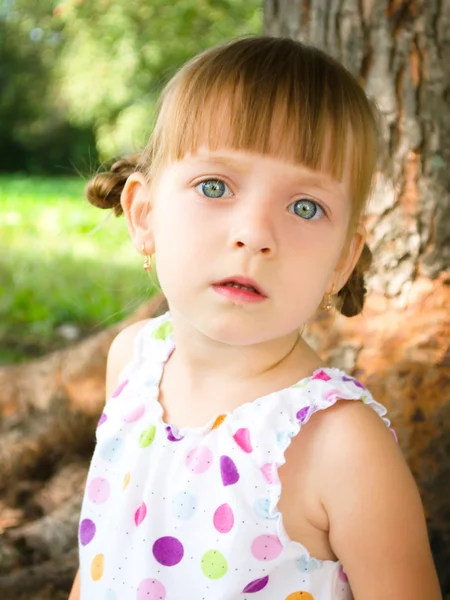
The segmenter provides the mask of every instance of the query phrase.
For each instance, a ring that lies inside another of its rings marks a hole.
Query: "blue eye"
[[[231,196],[231,192],[226,184],[222,180],[216,179],[209,179],[205,180],[196,186],[196,188],[200,193],[209,198],[218,198],[227,197]]]
[[[289,212],[293,212],[304,219],[309,220],[317,220],[325,216],[323,209],[315,202],[311,200],[307,199],[301,199],[290,205],[293,209]]]

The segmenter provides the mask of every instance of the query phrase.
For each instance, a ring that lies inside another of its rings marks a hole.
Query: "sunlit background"
[[[0,363],[16,362],[39,356],[107,326],[129,314],[152,293],[152,285],[142,268],[142,258],[133,251],[123,220],[90,206],[84,198],[84,184],[98,168],[113,158],[138,150],[151,133],[157,99],[162,87],[182,63],[203,49],[234,37],[261,32],[262,26],[262,0],[155,0],[132,2],[128,0],[67,0],[60,2],[48,0],[0,0]]]

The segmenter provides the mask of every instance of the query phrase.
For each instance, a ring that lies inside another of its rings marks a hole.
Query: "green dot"
[[[153,331],[152,336],[155,340],[166,340],[168,336],[172,333],[173,329],[173,326],[171,321],[166,321],[160,325]]]
[[[156,427],[153,425],[147,429],[143,430],[141,434],[139,439],[139,443],[140,447],[144,448],[149,446],[150,445],[151,445],[154,440],[156,432]]]
[[[222,577],[227,573],[228,567],[227,562],[224,556],[219,551],[215,550],[210,550],[203,555],[201,563],[201,568],[203,573],[207,578],[212,579],[218,579]]]

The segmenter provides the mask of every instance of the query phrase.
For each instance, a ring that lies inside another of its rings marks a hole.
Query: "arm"
[[[320,495],[329,520],[329,537],[332,548],[343,564],[356,600],[402,599],[415,600],[438,600],[442,598],[431,554],[421,500],[413,478],[391,434],[376,413],[362,403],[341,401],[320,415],[321,421],[318,427],[322,451],[320,458]]]
[[[106,401],[109,399],[116,388],[118,383],[118,377],[123,367],[133,359],[134,339],[137,333],[148,320],[144,320],[133,324],[120,332],[114,339],[108,352],[106,372]],[[80,600],[80,573],[78,569],[76,574],[68,600]]]
[[[68,600],[80,600],[80,578],[79,569],[76,574],[70,594]]]

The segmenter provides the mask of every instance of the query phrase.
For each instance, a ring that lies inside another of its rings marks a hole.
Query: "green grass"
[[[124,218],[107,217],[111,213],[91,206],[84,197],[84,181],[80,178],[42,178],[23,176],[0,176],[0,362],[16,362],[40,355],[68,343],[58,332],[61,325],[74,325],[84,337],[125,317],[153,292],[150,281],[142,267],[142,259],[131,245]]]

